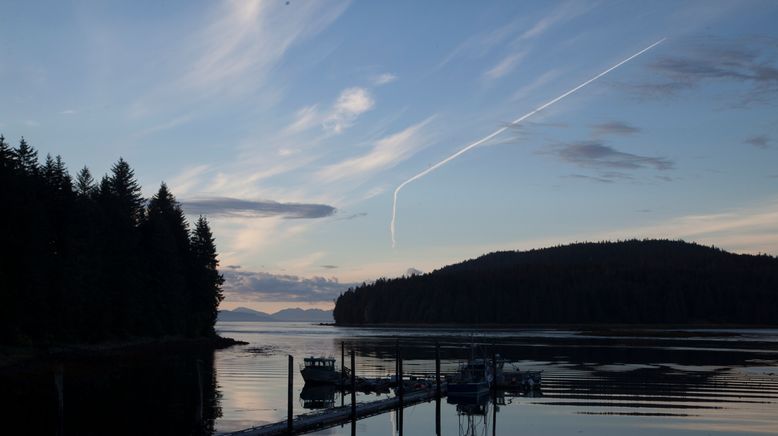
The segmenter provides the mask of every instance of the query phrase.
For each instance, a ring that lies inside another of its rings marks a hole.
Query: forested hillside
[[[201,216],[191,231],[181,208],[164,183],[150,200],[145,199],[128,163],[122,159],[97,183],[85,166],[73,180],[61,158],[48,156],[41,165],[35,150],[23,138],[17,148],[11,148],[0,135],[0,248],[2,252],[0,262],[0,344],[47,344],[67,342],[90,342],[140,337],[181,336],[196,337],[213,335],[218,305],[222,298],[222,278],[217,269],[217,253],[207,220]]]
[[[583,243],[526,251],[497,252],[440,269],[428,274],[392,279],[383,279],[348,290],[337,299],[334,315],[337,324],[410,323],[543,324],[633,323],[650,324],[778,324],[778,258],[765,255],[736,255],[718,249],[680,241],[658,240],[631,240],[620,242]]]

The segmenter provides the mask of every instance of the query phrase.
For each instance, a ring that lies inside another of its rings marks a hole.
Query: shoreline
[[[210,337],[193,338],[181,337],[139,338],[122,341],[115,341],[91,344],[85,343],[60,344],[45,346],[0,346],[0,370],[8,370],[31,362],[40,363],[59,360],[108,357],[129,356],[163,351],[167,352],[186,349],[199,348],[217,350],[237,345],[245,345],[249,343],[229,338],[216,335]]]

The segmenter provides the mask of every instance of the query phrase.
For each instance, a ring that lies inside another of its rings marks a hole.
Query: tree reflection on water
[[[0,373],[0,381],[5,399],[4,413],[8,414],[4,422],[5,430],[16,430],[21,434],[54,434],[81,435],[104,434],[213,434],[215,420],[221,416],[220,398],[214,367],[214,354],[212,350],[174,347],[147,352],[126,352],[73,356],[4,369]]]

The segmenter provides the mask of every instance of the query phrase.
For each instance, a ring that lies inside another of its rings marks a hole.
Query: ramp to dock
[[[288,420],[255,427],[226,434],[245,436],[262,436],[277,435],[300,434],[330,427],[346,423],[352,420],[352,408],[350,404],[345,406],[332,408],[321,411],[298,415],[292,421],[292,433],[288,432]],[[356,403],[356,420],[384,413],[400,407],[400,397],[395,397],[364,403]],[[417,390],[405,393],[402,399],[402,407],[406,407],[435,399],[436,395],[436,390],[434,386],[430,389]],[[445,384],[441,384],[441,398],[446,394]]]

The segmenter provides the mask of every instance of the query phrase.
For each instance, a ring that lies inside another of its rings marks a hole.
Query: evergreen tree
[[[152,326],[145,326],[154,332],[180,335],[188,333],[190,329],[187,315],[190,311],[191,302],[187,294],[187,267],[189,255],[189,233],[183,210],[168,189],[166,184],[162,183],[157,193],[149,201],[145,221],[141,224],[142,242],[147,266],[146,285],[144,291],[151,293],[146,301],[153,302],[146,310],[152,310],[158,321]]]
[[[135,178],[134,172],[123,158],[120,158],[116,164],[111,168],[111,175],[107,180],[107,188],[117,213],[120,215],[122,220],[127,220],[126,223],[133,226],[138,225],[143,217],[143,206],[144,200],[141,194],[141,190],[140,186]]]
[[[55,159],[55,171],[56,187],[57,191],[67,195],[73,193],[73,188],[72,179],[62,158],[60,155],[57,155]]]
[[[73,188],[72,184],[72,180],[62,159],[59,155],[54,158],[49,154],[47,154],[45,162],[41,170],[44,179],[46,183],[53,191],[68,194],[72,193]]]
[[[111,175],[101,180],[101,191],[99,197],[99,204],[105,215],[106,223],[105,232],[102,239],[103,265],[101,282],[107,299],[114,302],[109,319],[111,323],[109,330],[120,336],[131,336],[143,330],[145,302],[135,294],[143,292],[144,270],[137,227],[143,216],[143,201],[140,187],[134,176],[134,172],[126,161],[121,158],[111,169]]]
[[[223,276],[218,272],[218,261],[214,238],[206,218],[201,215],[197,221],[191,239],[192,267],[192,275],[195,284],[192,288],[194,304],[194,308],[198,321],[199,330],[194,333],[201,335],[210,335],[214,333],[213,327],[215,323],[218,311],[218,306],[224,297],[222,287],[224,280]]]
[[[26,141],[22,136],[19,146],[14,152],[14,157],[15,167],[22,173],[28,175],[37,175],[39,167],[38,162],[37,150],[36,150],[26,142]]]
[[[218,273],[213,237],[203,217],[191,235],[182,208],[164,183],[146,206],[132,168],[121,158],[96,187],[88,168],[81,169],[74,184],[61,157],[48,155],[43,166],[37,164],[37,153],[23,138],[18,149],[11,149],[0,134],[0,203],[6,206],[0,216],[0,323],[0,343],[45,345],[59,342],[100,341],[134,337],[157,337],[165,335],[212,335],[223,280]]]
[[[4,136],[0,134],[0,173],[7,173],[13,168],[14,164],[14,154],[13,150],[5,140]]]
[[[93,196],[97,189],[95,182],[88,168],[84,166],[77,175],[75,187],[76,193],[80,196],[84,198],[90,198]]]

